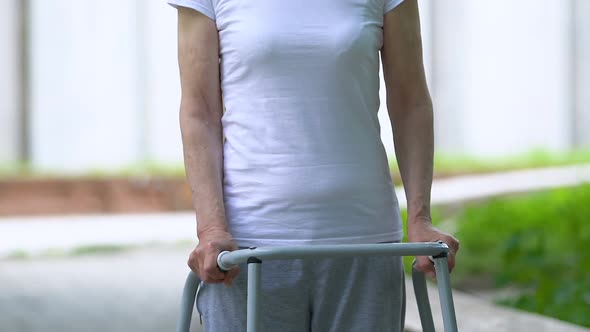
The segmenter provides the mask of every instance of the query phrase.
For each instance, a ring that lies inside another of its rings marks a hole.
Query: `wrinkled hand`
[[[240,271],[238,267],[226,272],[219,269],[217,263],[217,256],[222,251],[232,251],[238,249],[231,235],[226,231],[222,229],[211,229],[199,234],[199,244],[191,253],[188,260],[188,265],[194,273],[196,273],[205,283],[223,283],[229,287]]]
[[[441,241],[447,244],[449,248],[448,260],[449,270],[451,272],[455,265],[455,256],[459,249],[459,241],[454,237],[435,228],[429,219],[427,220],[414,220],[408,222],[408,242],[432,242]],[[417,270],[425,273],[428,277],[433,278],[435,277],[435,271],[434,266],[427,256],[420,256],[416,258],[416,268]]]

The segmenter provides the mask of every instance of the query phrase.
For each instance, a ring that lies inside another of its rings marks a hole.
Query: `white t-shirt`
[[[193,8],[214,20],[219,31],[221,87],[225,109],[222,122],[226,140],[224,144],[224,200],[230,231],[240,246],[358,243],[372,243],[402,240],[402,229],[399,208],[391,180],[386,153],[380,138],[380,128],[377,115],[379,107],[379,51],[383,42],[383,16],[403,0],[176,0],[168,0],[171,5]]]

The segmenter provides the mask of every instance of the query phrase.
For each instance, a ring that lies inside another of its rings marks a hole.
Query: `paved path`
[[[92,255],[56,258],[42,258],[19,260],[0,260],[0,332],[72,332],[76,331],[93,332],[127,332],[131,331],[154,332],[173,331],[178,312],[181,289],[188,269],[184,263],[191,246],[170,246],[128,251],[109,255]],[[533,331],[572,332],[588,332],[589,330],[542,317],[499,308],[477,298],[455,291],[454,294],[460,330],[472,332],[513,332]],[[407,327],[409,331],[420,331],[417,310],[410,285],[408,282],[408,302]],[[440,317],[435,289],[430,289],[430,295],[435,318]],[[192,332],[202,331],[195,317]]]
[[[189,248],[184,249],[150,250],[135,251],[122,254],[81,256],[68,258],[13,261],[0,260],[0,332],[72,332],[76,331],[93,332],[128,332],[132,331],[153,332],[174,331],[185,274],[188,270],[185,262]],[[195,327],[194,331],[201,331]]]
[[[548,168],[544,168],[478,175],[463,176],[444,179],[434,181],[432,189],[432,204],[444,204],[479,199],[507,194],[542,190],[577,185],[583,183],[590,183],[590,164],[572,166]],[[405,202],[405,195],[397,191],[400,202]]]
[[[168,213],[164,214],[130,215],[68,216],[23,218],[0,218],[0,258],[20,251],[35,255],[50,249],[68,250],[81,246],[104,245],[141,245],[154,242],[169,243],[194,240],[195,234],[195,222],[193,213]],[[483,198],[510,193],[537,190],[574,185],[585,182],[590,182],[590,165],[574,166],[510,172],[486,175],[465,176],[434,181],[432,192],[432,204],[443,204]],[[403,188],[395,188],[401,206],[405,207],[406,201]]]
[[[491,303],[489,298],[485,299],[454,290],[453,292],[459,331],[474,332],[590,332],[588,329],[539,315],[497,306]],[[408,305],[406,317],[406,329],[410,331],[421,331],[416,303],[411,282],[407,282]],[[429,297],[437,331],[443,331],[443,326],[437,289],[433,286],[429,288]]]

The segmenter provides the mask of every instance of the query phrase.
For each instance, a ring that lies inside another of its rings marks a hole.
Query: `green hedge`
[[[503,304],[557,318],[590,327],[590,184],[578,187],[513,197],[500,198],[469,206],[462,210],[457,217],[457,235],[461,241],[461,250],[459,260],[454,278],[461,280],[467,278],[492,277],[497,288],[512,286],[523,291],[502,302]]]

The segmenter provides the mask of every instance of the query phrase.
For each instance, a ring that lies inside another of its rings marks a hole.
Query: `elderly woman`
[[[189,266],[204,281],[197,299],[197,306],[204,319],[206,331],[240,331],[245,329],[246,276],[237,269],[225,273],[216,266],[216,256],[220,251],[252,246],[338,244],[396,242],[402,240],[402,223],[378,123],[380,55],[387,89],[387,107],[393,129],[396,155],[408,202],[408,241],[444,241],[451,249],[449,265],[453,267],[459,241],[431,226],[430,195],[433,166],[433,112],[424,72],[417,0],[168,0],[178,11],[178,51],[182,92],[180,118],[185,164],[198,222],[197,229],[199,244],[189,257]],[[403,331],[405,303],[402,262],[399,256],[373,258],[340,258],[265,262],[263,277],[264,330],[269,331]],[[418,257],[418,269],[431,274],[435,273],[427,257]]]

